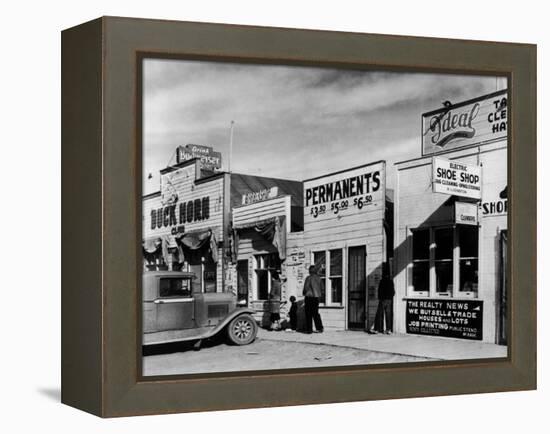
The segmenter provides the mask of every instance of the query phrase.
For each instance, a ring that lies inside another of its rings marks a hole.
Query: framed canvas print
[[[298,30],[106,17],[63,31],[62,39],[63,270],[62,275],[62,401],[103,417],[533,389],[536,385],[536,47],[531,45]]]

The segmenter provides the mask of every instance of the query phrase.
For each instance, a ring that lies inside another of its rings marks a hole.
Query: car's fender
[[[225,328],[233,319],[243,314],[253,315],[257,311],[247,308],[237,308],[226,316],[222,321],[220,321],[212,331],[207,334],[209,335],[204,337],[210,337],[215,335]]]

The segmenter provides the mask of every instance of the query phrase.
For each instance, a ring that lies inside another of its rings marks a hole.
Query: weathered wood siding
[[[381,274],[382,264],[385,260],[384,239],[385,235],[383,226],[386,201],[386,176],[385,163],[383,161],[314,179],[304,181],[304,233],[303,238],[305,254],[304,272],[307,276],[307,269],[312,261],[313,252],[335,249],[343,249],[342,305],[321,306],[320,311],[324,325],[326,328],[347,329],[348,307],[347,299],[348,277],[348,248],[354,246],[366,246],[366,310],[365,327],[369,327],[373,322],[377,307],[377,289]],[[334,190],[336,183],[355,178],[363,177],[362,195],[358,186],[349,190],[347,197],[338,196],[334,197],[320,196],[317,201],[313,200],[314,195],[311,191],[316,188],[318,196],[322,187],[327,191],[327,184]],[[348,206],[341,210],[342,201],[348,201]],[[363,203],[359,204],[359,197]]]
[[[142,220],[143,239],[146,240],[157,237],[161,237],[169,235],[180,226],[184,226],[186,232],[211,228],[218,242],[224,242],[224,212],[223,208],[224,186],[224,175],[215,176],[211,179],[197,180],[196,176],[200,173],[196,160],[187,165],[165,173],[161,173],[160,194],[146,196],[143,201],[142,210]],[[180,204],[207,197],[209,202],[209,218],[180,223]],[[173,194],[177,194],[176,209],[176,224],[152,228],[152,210],[156,211],[164,207],[163,203]],[[216,278],[216,290],[222,293],[223,269],[223,254],[222,249],[218,247],[218,260]]]
[[[483,327],[483,341],[495,342],[499,307],[498,292],[500,265],[499,254],[501,230],[507,230],[507,212],[499,212],[484,214],[484,206],[490,207],[493,203],[495,208],[503,209],[506,201],[499,196],[507,188],[507,144],[506,140],[445,154],[442,157],[468,164],[482,164],[482,199],[478,209],[479,233],[479,276],[478,299],[484,300]],[[452,223],[454,216],[452,206],[442,206],[452,196],[432,193],[431,177],[432,173],[432,161],[430,156],[416,160],[397,164],[397,185],[394,227],[394,280],[397,294],[394,309],[397,331],[405,333],[405,300],[412,273],[408,271],[412,258],[411,230],[422,225],[433,226]]]

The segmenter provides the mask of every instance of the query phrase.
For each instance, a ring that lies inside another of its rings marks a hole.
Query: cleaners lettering
[[[378,191],[381,185],[380,178],[380,171],[368,173],[329,183],[309,188],[306,191],[306,206],[315,205],[339,200]]]

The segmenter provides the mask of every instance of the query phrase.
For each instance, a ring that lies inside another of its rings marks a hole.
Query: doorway
[[[502,345],[507,345],[507,243],[508,237],[507,230],[502,230],[500,234],[500,248],[499,293],[498,331],[498,343]]]
[[[359,329],[363,330],[365,326],[366,298],[366,246],[348,247],[348,329]]]
[[[239,260],[237,263],[237,294],[238,302],[240,306],[248,306],[248,293],[249,289],[248,278],[248,260]]]

